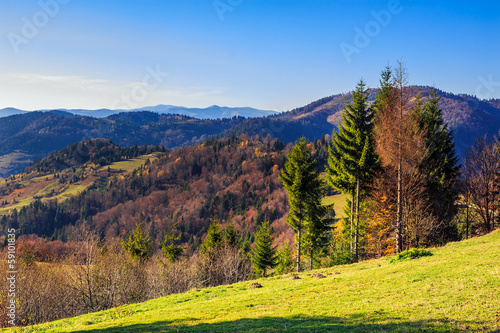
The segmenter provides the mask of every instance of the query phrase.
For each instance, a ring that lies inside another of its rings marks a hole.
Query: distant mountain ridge
[[[68,145],[85,139],[98,138],[107,139],[120,146],[129,147],[135,144],[162,145],[168,148],[177,148],[199,143],[211,136],[224,137],[243,134],[265,136],[269,135],[286,143],[294,141],[302,136],[312,140],[331,133],[338,125],[341,119],[342,109],[350,94],[337,94],[320,99],[307,105],[287,112],[271,114],[263,117],[247,118],[239,116],[221,119],[199,119],[191,116],[144,111],[122,112],[102,118],[74,115],[62,109],[48,112],[29,112],[0,118],[0,177],[7,177],[22,170],[31,161],[42,158]],[[473,96],[446,92],[436,89],[441,98],[440,103],[445,120],[453,131],[458,155],[462,154],[465,148],[471,144],[476,137],[486,135],[490,137],[498,135],[500,127],[500,99],[480,100]],[[424,98],[432,91],[433,87],[423,86],[412,86],[413,93],[420,91]],[[370,100],[374,101],[377,89],[369,90]],[[169,110],[170,106],[158,106],[158,110]],[[229,112],[223,108],[213,107],[221,110],[217,112]]]
[[[214,105],[204,108],[191,108],[180,106],[168,105],[158,104],[160,105],[137,108],[128,110],[124,109],[99,109],[95,110],[77,109],[47,109],[32,111],[26,111],[14,108],[8,108],[0,109],[0,118],[18,114],[24,114],[28,112],[36,112],[36,111],[57,113],[61,114],[85,116],[97,118],[104,118],[116,114],[126,112],[148,111],[163,114],[175,114],[184,115],[200,119],[214,119],[231,118],[235,116],[240,116],[248,118],[259,117],[276,114],[276,111],[268,110],[261,110],[249,107],[229,107]]]
[[[334,95],[320,99],[302,107],[270,117],[249,119],[224,132],[219,136],[237,135],[245,133],[251,135],[270,135],[286,142],[294,141],[302,135],[311,140],[318,138],[323,134],[331,134],[334,129],[338,127],[342,113],[342,109],[351,93]],[[443,110],[444,120],[453,131],[457,150],[460,155],[473,141],[476,137],[485,135],[489,137],[498,136],[500,125],[500,99],[481,100],[473,96],[462,94],[455,94],[439,90],[429,86],[410,86],[412,94],[420,92],[425,99],[433,89],[441,96],[440,106]],[[369,89],[369,100],[374,102],[378,89]]]

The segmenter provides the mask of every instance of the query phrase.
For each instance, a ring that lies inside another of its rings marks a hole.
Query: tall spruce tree
[[[267,269],[272,269],[278,264],[277,260],[276,249],[272,247],[274,240],[269,223],[268,221],[265,221],[259,228],[255,236],[255,248],[253,252],[252,259],[253,265],[254,263],[255,270],[258,275],[262,274],[263,277],[267,277],[266,276]]]
[[[312,211],[317,209],[318,199],[321,203],[322,193],[322,184],[319,173],[316,169],[317,164],[312,155],[312,153],[308,146],[309,141],[303,137],[298,140],[293,148],[287,157],[287,161],[279,176],[288,194],[288,200],[290,208],[287,222],[293,229],[297,231],[296,237],[297,247],[297,272],[300,272],[300,260],[301,252],[302,232],[307,230]]]
[[[433,90],[421,108],[417,108],[415,115],[417,124],[424,133],[426,150],[425,158],[421,168],[420,172],[426,175],[427,181],[427,194],[429,201],[431,212],[441,223],[432,233],[432,242],[444,242],[453,240],[457,233],[452,230],[451,223],[456,213],[456,208],[454,204],[458,197],[458,193],[455,189],[458,180],[460,168],[458,157],[455,151],[455,147],[452,130],[448,129],[448,124],[444,122],[443,116],[443,112],[439,105],[440,97],[437,92]]]
[[[373,142],[373,110],[368,101],[368,94],[365,82],[361,79],[356,88],[352,94],[352,102],[347,101],[342,113],[342,118],[337,132],[333,132],[332,141],[329,151],[328,165],[326,169],[329,176],[328,181],[331,186],[351,195],[351,230],[354,229],[354,260],[357,261],[359,253],[359,212],[360,202],[367,186],[372,178],[378,162],[377,154],[375,154]],[[353,221],[355,221],[355,225],[353,229]]]
[[[322,200],[326,193],[326,187],[322,184],[317,184],[317,190],[321,192],[313,198],[314,202],[311,205],[307,212],[307,226],[303,241],[305,251],[309,256],[310,270],[314,269],[313,268],[314,255],[318,253],[320,249],[328,245],[329,241],[328,233],[331,229],[331,225],[332,219],[324,217],[333,209],[333,205],[322,205]]]

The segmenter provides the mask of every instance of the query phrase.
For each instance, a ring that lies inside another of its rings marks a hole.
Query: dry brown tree
[[[412,95],[408,86],[408,76],[407,71],[403,63],[399,61],[393,76],[392,71],[389,67],[382,73],[381,88],[376,103],[375,139],[376,145],[376,152],[380,156],[383,168],[388,168],[394,170],[396,174],[396,200],[395,204],[396,214],[394,224],[396,235],[396,252],[400,253],[403,249],[403,232],[405,228],[404,215],[409,216],[409,211],[405,215],[403,209],[404,201],[409,199],[410,192],[414,190],[410,181],[418,174],[419,167],[425,155],[425,143],[423,135],[418,129],[411,114],[413,103]]]

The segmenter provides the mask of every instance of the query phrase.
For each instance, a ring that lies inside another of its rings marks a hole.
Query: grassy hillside
[[[115,176],[130,174],[134,170],[144,165],[147,159],[153,161],[163,154],[156,152],[148,155],[143,155],[125,160],[113,162],[108,165],[95,167],[92,171],[85,172],[85,169],[90,170],[91,166],[90,162],[78,166],[73,173],[70,167],[59,173],[61,175],[69,179],[75,174],[79,174],[81,177],[77,182],[61,182],[51,173],[41,173],[35,176],[28,174],[23,178],[19,175],[12,181],[8,183],[4,181],[0,183],[0,216],[5,215],[14,209],[19,209],[32,203],[38,198],[43,202],[47,202],[54,199],[58,199],[58,202],[62,202],[76,195],[89,188],[98,186],[102,183],[106,183]]]
[[[327,269],[301,273],[298,279],[293,279],[292,275],[280,276],[213,288],[192,291],[135,305],[131,305],[18,330],[18,332],[234,332],[419,332],[423,331],[444,332],[498,332],[500,328],[500,269],[500,230],[486,236],[448,245],[442,248],[432,250],[433,256],[393,263],[387,258]],[[252,283],[260,283],[263,288],[251,289]]]

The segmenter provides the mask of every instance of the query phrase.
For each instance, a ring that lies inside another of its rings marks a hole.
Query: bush
[[[391,264],[392,263],[398,261],[413,259],[415,259],[426,256],[431,256],[433,255],[431,251],[426,249],[413,248],[401,252],[397,254],[394,258],[390,259]]]
[[[230,284],[247,280],[251,274],[252,266],[250,259],[244,252],[244,251],[236,247],[228,246],[216,246],[198,257],[196,261],[196,278],[201,287],[207,287]]]
[[[252,265],[247,253],[238,247],[221,244],[210,249],[204,254],[197,254],[186,260],[179,260],[172,263],[156,256],[150,259],[134,260],[117,241],[108,241],[105,245],[99,244],[97,236],[89,234],[74,244],[80,245],[67,258],[49,263],[39,263],[31,257],[17,265],[16,294],[18,305],[16,323],[22,326],[40,323],[107,309],[121,305],[140,302],[150,299],[187,291],[194,288],[233,283],[246,280],[250,277]],[[8,290],[8,279],[0,279],[0,304],[8,299],[3,291]],[[8,327],[6,307],[0,305],[0,327]],[[1,251],[0,256],[0,271],[7,271],[6,251]]]

